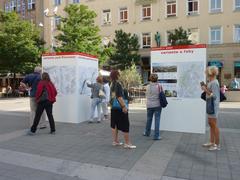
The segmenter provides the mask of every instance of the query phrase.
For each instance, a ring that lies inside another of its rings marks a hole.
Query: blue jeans
[[[91,104],[91,108],[90,121],[92,121],[94,117],[95,113],[95,110],[97,106],[98,115],[97,113],[97,119],[100,120],[101,120],[101,105],[102,99],[98,98],[93,98]]]
[[[162,108],[160,107],[156,107],[152,108],[147,108],[147,121],[145,130],[144,134],[147,136],[150,136],[151,132],[151,128],[153,116],[154,113],[155,117],[155,126],[154,135],[154,139],[156,139],[160,137],[160,119]]]

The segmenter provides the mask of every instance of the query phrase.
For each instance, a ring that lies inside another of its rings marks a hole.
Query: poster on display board
[[[98,59],[95,57],[84,53],[72,52],[62,52],[60,53],[50,53],[42,55],[42,64],[44,72],[48,72],[52,81],[56,87],[58,93],[57,95],[56,102],[53,106],[53,114],[56,121],[61,122],[80,123],[89,119],[91,106],[90,107],[91,101],[91,89],[87,87],[87,82],[95,82],[98,75]]]
[[[166,108],[162,110],[160,129],[164,130],[181,132],[200,133],[205,133],[206,119],[206,109],[205,102],[200,98],[202,91],[200,86],[200,82],[205,80],[206,58],[206,45],[188,45],[186,46],[178,46],[172,47],[172,46],[156,48],[153,48],[151,52],[151,72],[158,74],[158,80],[162,85],[169,104]]]

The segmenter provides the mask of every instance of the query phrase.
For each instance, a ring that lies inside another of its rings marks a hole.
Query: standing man
[[[36,95],[37,86],[40,80],[41,80],[41,76],[42,68],[38,66],[36,66],[33,73],[30,74],[26,76],[20,84],[21,85],[26,89],[27,87],[30,88],[30,117],[29,126],[31,127],[33,124],[34,119],[36,111],[37,106],[36,97],[35,99]],[[42,129],[46,128],[46,115],[45,111],[42,115],[41,119],[39,123],[39,128]]]
[[[101,103],[102,107],[102,109],[103,117],[102,115],[103,120],[108,120],[108,113],[109,115],[108,110],[108,106],[110,99],[110,88],[108,80],[107,81],[106,77],[103,77],[103,84],[104,82],[103,88],[105,95],[105,97],[102,101],[102,105]]]
[[[232,87],[230,88],[235,90],[240,88],[240,85],[235,76],[231,83],[230,87]]]

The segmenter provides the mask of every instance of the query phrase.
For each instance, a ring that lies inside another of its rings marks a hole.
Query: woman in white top
[[[103,116],[103,120],[107,120],[108,118],[108,114],[109,114],[108,110],[108,106],[110,99],[110,88],[109,83],[105,77],[103,77],[103,84],[104,84],[103,86],[103,90],[105,94],[105,98],[103,99],[101,104],[102,108]]]

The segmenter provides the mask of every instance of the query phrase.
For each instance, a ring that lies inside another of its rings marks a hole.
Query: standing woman
[[[155,127],[153,140],[161,140],[160,133],[160,119],[162,108],[160,104],[159,95],[160,91],[162,91],[162,86],[157,82],[158,78],[157,74],[151,74],[149,79],[151,84],[147,85],[146,91],[147,105],[147,121],[145,131],[143,134],[145,136],[150,136],[151,132],[151,127],[152,123],[153,115],[155,115]]]
[[[37,107],[35,116],[33,124],[31,127],[30,132],[29,130],[28,135],[34,135],[36,131],[42,114],[45,108],[48,117],[51,130],[50,129],[50,134],[55,134],[55,124],[54,119],[52,113],[53,104],[56,100],[57,91],[54,85],[51,81],[48,73],[44,72],[42,75],[42,79],[38,84],[36,93],[36,97]]]
[[[129,137],[129,126],[130,126],[128,114],[128,110],[124,101],[124,93],[123,89],[121,85],[118,81],[120,75],[118,71],[117,70],[113,70],[110,75],[111,80],[112,82],[110,87],[111,97],[111,102],[113,102],[113,98],[117,98],[118,101],[121,107],[121,109],[113,109],[115,108],[111,107],[111,124],[113,141],[112,145],[114,146],[118,146],[123,144],[118,140],[118,130],[122,131],[124,134],[124,139],[125,141],[124,148],[133,149],[137,148],[136,147],[136,146],[131,144]]]
[[[98,76],[96,79],[96,83],[87,83],[87,85],[90,89],[91,88],[92,95],[91,96],[92,100],[91,103],[91,107],[90,118],[88,122],[89,123],[93,123],[95,112],[96,106],[97,108],[97,113],[98,111],[97,118],[97,123],[100,123],[101,121],[101,105],[102,99],[99,95],[100,90],[104,91],[103,90],[103,80],[102,76]]]
[[[208,114],[207,112],[209,127],[210,125],[210,142],[208,143],[203,144],[203,147],[208,147],[209,149],[208,148],[209,151],[220,150],[219,135],[219,129],[217,125],[217,122],[219,110],[220,96],[220,92],[219,83],[216,77],[218,74],[218,68],[214,66],[209,66],[206,70],[206,75],[209,82],[207,85],[202,85],[201,87],[204,92],[206,92],[206,99],[208,98],[212,98],[213,96],[214,102],[213,100],[214,109],[214,113],[212,114]]]

